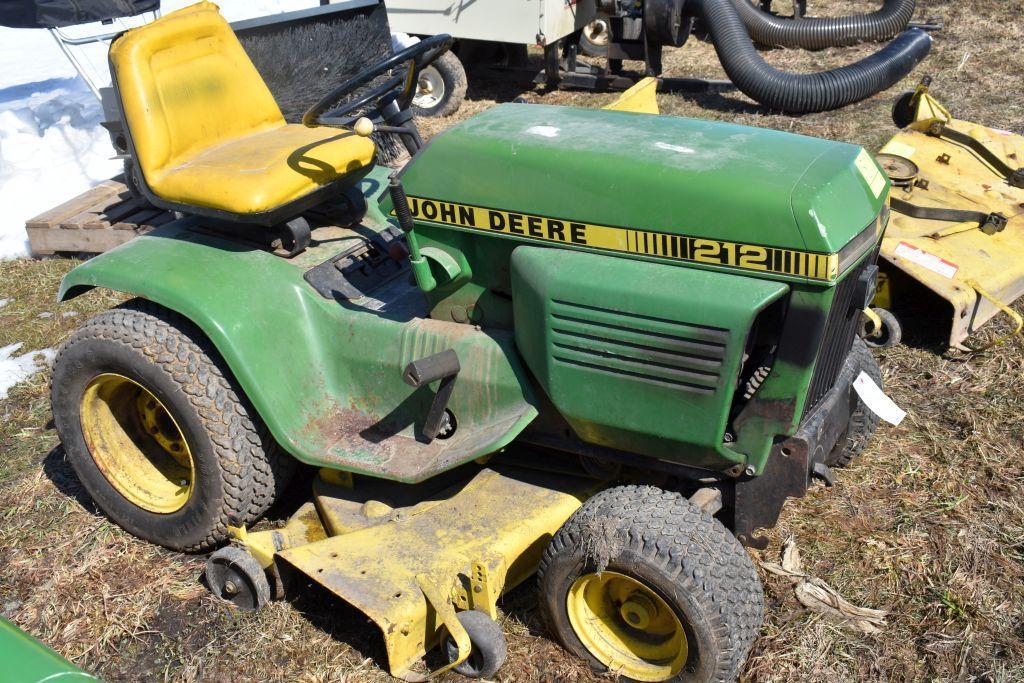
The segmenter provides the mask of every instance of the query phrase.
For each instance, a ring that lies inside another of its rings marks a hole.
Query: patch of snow
[[[420,42],[420,39],[405,33],[397,32],[392,32],[391,37],[392,51],[396,53],[408,48]]]
[[[14,355],[23,345],[19,342],[0,348],[0,400],[5,399],[10,388],[28,378],[51,363],[56,353],[52,349],[47,349],[25,353],[19,356]]]
[[[99,124],[103,118],[100,105],[81,79],[53,78],[44,81],[13,86],[0,90],[0,208],[0,258],[18,257],[27,254],[25,221],[73,197],[120,172],[122,163],[111,158],[114,152],[106,132]]]
[[[0,259],[27,255],[25,221],[120,173],[121,162],[110,158],[115,154],[106,132],[99,124],[103,118],[100,104],[48,31],[41,29],[12,29],[0,27],[0,209]],[[219,0],[222,14],[230,21],[318,6],[317,0]],[[104,42],[70,48],[91,82],[102,88],[110,83]],[[116,32],[142,23],[145,15],[108,25],[92,24],[61,29],[68,37],[83,37]],[[161,4],[165,13],[193,4],[195,0],[166,0]]]

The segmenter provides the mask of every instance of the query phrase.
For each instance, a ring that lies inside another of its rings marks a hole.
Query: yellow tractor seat
[[[286,123],[275,100],[230,27],[213,3],[201,2],[124,33],[111,46],[109,58],[140,190],[157,206],[230,220],[269,226],[286,221],[354,183],[372,167],[376,150],[372,141],[349,131],[330,128],[312,128]]]

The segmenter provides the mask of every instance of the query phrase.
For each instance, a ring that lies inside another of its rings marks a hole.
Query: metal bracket
[[[867,332],[867,337],[875,337],[880,335],[883,331],[884,325],[880,317],[870,306],[866,306],[861,310],[861,314],[871,324],[871,328]]]
[[[496,621],[498,617],[496,607],[492,598],[490,578],[487,566],[481,562],[473,562],[470,580],[469,602],[472,609],[485,613],[492,619]]]
[[[279,233],[270,244],[275,255],[290,258],[302,252],[309,246],[311,238],[311,229],[309,224],[303,217],[296,217],[278,227]]]

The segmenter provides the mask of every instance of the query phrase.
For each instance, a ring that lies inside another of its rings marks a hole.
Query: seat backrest
[[[119,93],[126,121],[144,177],[153,178],[163,170],[177,166],[206,149],[239,137],[284,125],[283,116],[271,93],[216,5],[209,2],[201,2],[169,14],[149,24],[129,31],[113,42],[109,53],[111,73]]]

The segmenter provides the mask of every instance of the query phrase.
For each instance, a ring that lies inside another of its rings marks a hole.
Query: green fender
[[[192,222],[183,219],[85,262],[68,274],[60,285],[59,300],[66,300],[98,286],[151,300],[192,320],[212,342],[279,444],[302,462],[413,483],[507,445],[537,414],[528,376],[517,357],[511,333],[484,332],[472,326],[426,319],[422,294],[400,279],[386,288],[404,290],[400,305],[368,299],[338,301],[322,297],[303,278],[304,269],[341,251],[344,237],[313,248],[299,259],[288,260],[192,229]],[[425,443],[418,430],[434,395],[431,387],[411,388],[400,379],[405,364],[449,348],[457,350],[462,367],[449,405],[460,426],[452,438]]]
[[[9,621],[0,616],[0,659],[3,663],[4,673],[0,676],[3,680],[24,683],[61,683],[97,681],[95,677],[84,672],[47,647],[16,627]]]

